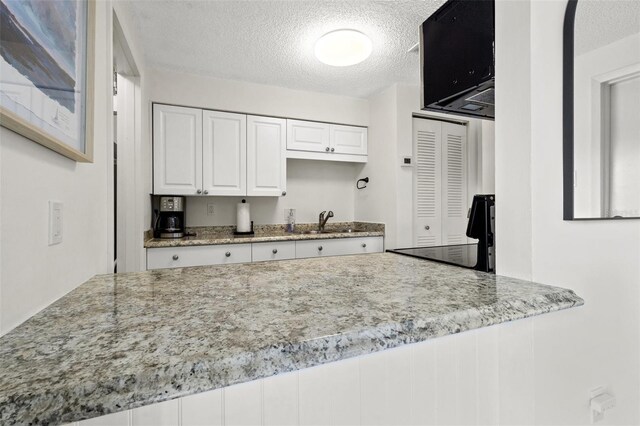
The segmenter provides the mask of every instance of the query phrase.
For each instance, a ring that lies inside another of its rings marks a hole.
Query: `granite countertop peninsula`
[[[266,242],[327,239],[362,237],[384,236],[385,225],[380,223],[358,222],[329,222],[325,227],[326,233],[309,233],[317,230],[319,224],[297,224],[293,233],[285,231],[284,225],[255,225],[254,230],[255,235],[251,237],[240,237],[232,235],[236,227],[230,226],[196,227],[187,228],[187,233],[193,233],[197,235],[178,239],[170,239],[150,238],[149,233],[145,239],[144,248],[150,248],[230,244]]]
[[[464,331],[582,305],[584,301],[571,290],[514,279],[389,253],[334,257],[329,268],[324,258],[160,270],[95,276],[0,339],[0,424],[55,424],[71,422],[146,405],[234,384]]]

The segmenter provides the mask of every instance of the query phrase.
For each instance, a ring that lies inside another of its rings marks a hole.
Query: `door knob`
[[[202,192],[202,190],[198,189],[197,192],[197,194],[201,194]]]
[[[278,250],[277,249],[273,249],[272,252],[273,254],[277,254],[278,252]]]
[[[331,148],[331,150],[329,151],[334,152],[335,150],[335,148]]]
[[[208,190],[204,190],[204,193],[205,195],[208,194]]]
[[[226,252],[225,255],[226,257],[230,257],[231,255],[231,253],[230,252]]]
[[[425,230],[430,230],[430,226],[426,225],[428,226],[425,226]]]
[[[323,247],[322,246],[318,246],[318,251],[322,251],[323,249]]]
[[[362,243],[362,247],[365,248],[366,248],[367,244],[366,246],[366,243]]]
[[[177,255],[173,255],[172,259],[175,261],[177,261],[179,258],[179,256]]]
[[[328,152],[330,151],[330,148],[328,147],[326,147],[325,151]]]
[[[286,191],[282,191],[282,196],[286,196],[287,192],[286,194]]]

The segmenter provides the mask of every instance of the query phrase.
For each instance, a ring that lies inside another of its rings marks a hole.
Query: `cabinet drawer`
[[[252,261],[254,262],[278,260],[293,259],[295,258],[295,241],[286,241],[284,242],[275,242],[253,243],[252,246]]]
[[[251,244],[231,244],[227,245],[203,246],[164,248],[153,248],[147,249],[147,270],[154,269],[172,268],[194,266],[227,264],[251,262]]]
[[[303,241],[296,242],[296,258],[303,258],[361,254],[379,252],[383,252],[383,237],[364,237],[360,238],[351,238]]]

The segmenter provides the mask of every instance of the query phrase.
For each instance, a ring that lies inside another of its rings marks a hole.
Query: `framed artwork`
[[[93,162],[93,64],[95,0],[0,0],[0,124],[5,127],[76,161]]]

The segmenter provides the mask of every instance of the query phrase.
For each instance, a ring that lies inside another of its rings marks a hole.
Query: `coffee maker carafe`
[[[185,198],[183,197],[172,196],[166,197],[162,196],[159,200],[159,211],[157,219],[156,217],[155,235],[156,237],[169,239],[174,238],[180,238],[184,237],[185,231]]]

